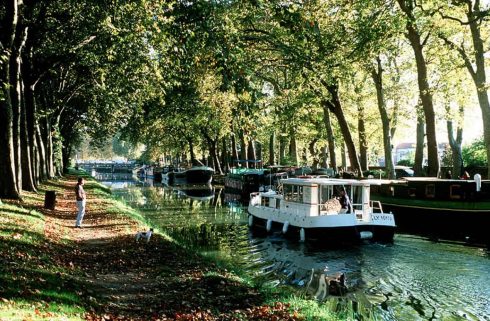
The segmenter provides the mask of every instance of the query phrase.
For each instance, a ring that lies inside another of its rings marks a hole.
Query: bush
[[[450,146],[448,145],[444,151],[441,157],[441,166],[446,167],[451,167],[453,166],[452,151]]]
[[[399,161],[398,161],[396,165],[403,166],[413,167],[414,165],[414,161],[410,159],[403,159]]]
[[[488,161],[486,155],[486,150],[484,142],[483,137],[473,141],[472,143],[463,147],[462,152],[463,161],[465,167],[487,167]]]
[[[365,171],[363,172],[363,176],[367,178],[367,177],[371,175],[375,178],[386,178],[387,176],[386,172],[383,170],[379,169],[377,170],[371,170]]]

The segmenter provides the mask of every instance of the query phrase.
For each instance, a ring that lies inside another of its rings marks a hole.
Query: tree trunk
[[[219,158],[217,145],[218,147],[219,138],[217,137],[213,139],[209,134],[203,131],[203,135],[206,140],[207,141],[210,155],[213,165],[215,172],[221,175],[223,174]]]
[[[331,95],[331,99],[327,101],[324,100],[323,103],[327,105],[329,109],[336,117],[338,121],[344,140],[349,156],[350,165],[353,171],[356,172],[359,177],[364,177],[360,165],[359,160],[353,139],[347,121],[343,112],[342,107],[338,93],[338,84],[334,83],[326,87]]]
[[[364,107],[359,99],[357,103],[358,107],[358,137],[359,141],[360,161],[360,165],[363,172],[368,170],[368,151],[366,134],[364,121],[365,117]]]
[[[53,148],[53,144],[51,128],[51,123],[49,119],[49,117],[45,117],[44,135],[45,139],[46,157],[46,167],[48,175],[48,178],[53,178],[55,175],[54,169]]]
[[[248,164],[247,159],[248,161],[247,149],[247,145],[245,137],[245,135],[242,130],[241,132],[240,130],[240,137],[241,153],[240,157],[244,162],[243,166],[244,168],[248,168]]]
[[[70,156],[72,152],[72,148],[70,147],[66,147],[62,149],[62,160],[63,166],[62,171],[60,174],[60,175],[67,172],[69,166],[68,166],[70,158]]]
[[[31,172],[28,174],[24,172],[24,174],[31,176],[33,183],[33,189],[35,190],[39,182],[39,174],[36,169],[38,161],[36,159],[37,155],[37,144],[35,135],[36,111],[35,97],[34,93],[35,85],[30,74],[31,72],[30,67],[28,67],[29,63],[24,62],[23,66],[24,86],[24,95],[25,117],[26,126],[27,132],[28,150],[28,154],[30,158],[30,163],[29,167]],[[23,59],[28,61],[28,58]]]
[[[275,144],[275,134],[274,132],[270,135],[269,146],[269,165],[272,166],[276,165],[275,158],[274,148]]]
[[[263,162],[263,147],[261,143],[257,141],[255,141],[255,148],[256,160],[260,161],[260,163],[256,163],[256,169],[259,164],[261,169]]]
[[[335,139],[333,133],[333,131],[330,118],[330,113],[327,105],[323,103],[323,109],[324,121],[326,129],[327,135],[328,146],[330,161],[330,167],[337,171],[336,155],[335,150]]]
[[[62,144],[60,140],[60,136],[59,132],[55,132],[52,136],[53,142],[53,164],[55,172],[55,176],[59,177],[62,175],[64,163],[63,164],[62,148]],[[60,123],[57,123],[56,127],[58,127]]]
[[[390,129],[389,133],[390,135],[390,140],[392,140],[395,135],[396,130],[398,123],[399,115],[400,103],[396,98],[393,102],[393,107],[392,111],[391,116],[389,119],[389,123]],[[395,85],[399,85],[400,84],[401,74],[401,70],[400,72],[398,65],[397,67],[396,59],[392,59],[393,66],[395,67],[396,73],[392,76],[392,80]],[[381,81],[382,79],[382,72],[380,73],[381,77]],[[383,100],[384,102],[384,98],[383,96]]]
[[[481,35],[480,26],[485,20],[481,19],[482,14],[480,11],[480,1],[476,1],[474,7],[472,7],[472,1],[468,5],[468,12],[467,14],[473,42],[476,71],[470,72],[476,87],[478,99],[482,114],[484,137],[484,142],[486,147],[487,163],[487,177],[490,177],[490,104],[488,94],[488,84],[486,83],[485,56],[484,43]],[[472,67],[471,63],[467,64],[467,68]]]
[[[294,132],[292,132],[290,138],[291,136],[289,147],[289,157],[292,162],[295,166],[298,166],[298,158],[297,145],[296,138]]]
[[[425,59],[422,52],[422,47],[420,43],[420,36],[413,31],[408,33],[413,35],[409,38],[413,39],[411,42],[414,49],[417,65],[417,69],[419,89],[421,99],[425,118],[427,143],[428,166],[427,175],[430,177],[438,177],[440,168],[439,163],[438,147],[436,137],[435,114],[432,100],[432,96],[427,77],[427,68]]]
[[[189,149],[191,161],[191,166],[196,166],[197,164],[197,163],[195,155],[194,146],[192,139],[188,139]]]
[[[327,146],[323,146],[321,149],[322,153],[321,167],[323,168],[327,168],[328,166],[328,159],[327,150]]]
[[[478,93],[478,97],[480,106],[482,111],[483,129],[483,133],[484,143],[486,148],[487,162],[488,166],[487,167],[487,177],[490,177],[490,105],[488,96],[485,90],[485,93]],[[479,91],[483,91],[485,89],[479,89]]]
[[[38,166],[37,164],[39,175],[40,181],[45,181],[48,177],[46,155],[46,149],[43,137],[42,136],[42,131],[38,123],[35,127],[36,134],[36,138],[38,149],[38,155],[39,157],[38,162]]]
[[[224,172],[229,172],[230,165],[229,162],[229,157],[228,146],[227,137],[223,137],[222,140],[222,159],[221,161],[223,165]]]
[[[232,154],[232,166],[234,166],[238,165],[237,161],[239,160],[239,157],[237,148],[236,137],[234,133],[233,132],[231,136]]]
[[[425,133],[424,128],[425,126],[423,117],[419,114],[417,118],[416,141],[416,147],[414,163],[414,168],[415,176],[425,176],[425,173],[423,167],[423,161],[424,139]]]
[[[463,128],[459,125],[457,129],[456,138],[454,136],[453,128],[453,124],[452,120],[448,120],[447,123],[448,139],[452,154],[453,167],[452,168],[452,178],[459,178],[462,174],[463,170],[462,169],[463,165],[462,152],[462,146]],[[461,107],[460,111],[464,110]]]
[[[316,138],[312,140],[309,145],[309,151],[313,159],[312,165],[312,169],[314,170],[318,169],[318,166],[320,162],[318,157],[318,153],[316,147],[315,147],[318,140],[317,138]]]
[[[377,103],[382,125],[385,166],[388,178],[391,179],[395,178],[395,173],[393,161],[392,150],[392,144],[391,140],[392,134],[392,128],[390,128],[390,121],[388,117],[384,95],[381,60],[377,56],[377,68],[371,70],[371,74],[375,85],[377,98]]]
[[[28,128],[26,104],[24,99],[21,105],[21,154],[22,176],[22,189],[28,191],[36,191],[33,177],[31,147],[31,142]]]
[[[279,164],[281,165],[285,165],[286,153],[286,147],[287,141],[285,136],[281,135],[279,139]]]
[[[217,151],[217,145],[218,139],[213,139],[215,140],[209,140],[209,145],[211,157],[213,161],[214,169],[218,174],[223,175],[223,173],[219,159]]]
[[[416,63],[419,92],[425,117],[427,144],[428,166],[427,175],[431,177],[438,177],[440,169],[438,152],[438,148],[436,136],[436,125],[432,94],[428,81],[427,64],[423,52],[424,43],[421,39],[421,35],[414,24],[415,18],[413,14],[413,1],[397,0],[400,6],[407,16],[407,21],[406,26],[408,39],[414,52]]]
[[[10,103],[10,94],[6,86],[1,86],[4,99],[0,99],[0,197],[16,199],[20,198],[20,192],[16,180],[15,169],[14,146],[13,142],[12,121],[13,117],[12,112],[12,107]],[[6,62],[0,72],[0,81],[8,80],[10,77],[6,75],[10,72]]]
[[[341,144],[341,166],[343,171],[347,170],[347,157],[346,153],[345,144]]]
[[[21,128],[22,127],[21,122],[22,96],[23,98],[21,82],[21,55],[27,35],[27,29],[22,24],[22,20],[19,16],[18,24],[16,25],[14,45],[10,59],[10,75],[11,97],[10,95],[12,110],[12,130],[14,154],[15,170],[17,189],[21,191],[23,183],[22,177]]]
[[[11,84],[10,73],[10,64],[12,49],[15,38],[15,33],[18,16],[18,0],[6,0],[4,6],[2,25],[2,31],[0,34],[0,55],[4,56],[5,60],[0,65],[0,95],[3,99],[0,99],[0,197],[5,198],[20,199],[20,194],[16,179],[14,149],[13,126],[13,115],[11,98],[9,85]]]
[[[255,142],[250,136],[249,140],[247,153],[249,160],[254,161],[250,163],[249,166],[250,167],[256,168],[256,162],[255,162],[257,159],[256,151]]]

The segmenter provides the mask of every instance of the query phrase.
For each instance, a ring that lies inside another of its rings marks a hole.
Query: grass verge
[[[84,247],[69,238],[71,230],[48,224],[47,216],[54,215],[41,209],[44,191],[54,190],[61,196],[70,187],[75,175],[87,177],[86,191],[91,197],[91,211],[102,217],[112,217],[118,220],[130,220],[140,228],[149,225],[138,211],[112,198],[108,188],[92,180],[84,172],[70,171],[71,177],[49,181],[39,189],[39,193],[26,193],[23,197],[23,202],[5,202],[0,205],[0,320],[117,320],[148,320],[148,316],[171,320],[281,320],[340,320],[335,315],[311,300],[292,295],[289,289],[282,287],[273,287],[266,283],[259,283],[232,262],[218,257],[202,256],[198,251],[191,250],[162,233],[148,246],[135,245],[130,227],[125,225],[119,230],[120,235],[112,240],[105,238],[105,243]],[[132,281],[126,275],[137,274],[137,278],[152,280],[147,284],[132,284],[135,297],[119,298],[119,291],[124,291]],[[62,198],[58,216],[67,215],[72,209],[63,206]],[[122,284],[118,285],[111,279],[103,277],[108,275],[119,277]],[[89,241],[94,241],[96,234],[91,234]]]
[[[67,320],[80,320],[85,311],[77,293],[80,287],[71,276],[77,273],[59,266],[55,259],[61,251],[66,251],[66,247],[60,244],[53,243],[46,239],[44,232],[46,227],[43,213],[32,209],[30,202],[22,205],[13,205],[2,203],[0,208],[0,320],[44,320],[48,319]]]

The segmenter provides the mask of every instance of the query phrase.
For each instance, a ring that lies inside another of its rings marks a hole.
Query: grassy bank
[[[49,240],[46,236],[49,231],[43,214],[35,209],[36,205],[32,200],[36,198],[33,194],[24,204],[17,203],[0,205],[0,320],[58,319],[75,320],[81,319],[85,311],[82,300],[78,294],[82,285],[73,279],[79,273],[75,269],[58,263],[58,257],[72,248],[71,244],[62,240],[58,241]]]
[[[0,207],[0,320],[158,320],[334,320],[333,316],[313,301],[292,296],[290,292],[256,283],[243,271],[236,269],[231,263],[202,256],[195,252],[190,251],[161,233],[152,238],[150,244],[135,243],[134,236],[136,231],[145,229],[147,225],[139,213],[112,198],[107,188],[92,180],[87,181],[85,188],[89,196],[86,216],[83,229],[74,229],[75,207],[73,188],[78,173],[74,172],[62,179],[51,181],[40,188],[39,193],[25,193],[22,203],[4,200]],[[45,190],[55,190],[57,194],[57,205],[54,211],[42,209]]]

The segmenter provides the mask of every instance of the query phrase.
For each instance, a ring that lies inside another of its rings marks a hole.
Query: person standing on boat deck
[[[85,213],[86,198],[86,194],[83,188],[84,183],[84,179],[82,177],[78,177],[78,182],[75,188],[77,206],[78,212],[76,220],[75,228],[81,228],[81,224]]]
[[[462,174],[464,175],[460,178],[466,180],[470,179],[469,173],[466,171]]]
[[[344,213],[348,212],[350,209],[351,203],[349,197],[346,192],[345,190],[341,190],[340,193],[340,199],[339,199],[341,206],[341,212]]]
[[[447,179],[451,179],[452,178],[452,174],[450,170],[446,173],[445,179],[446,178]]]

